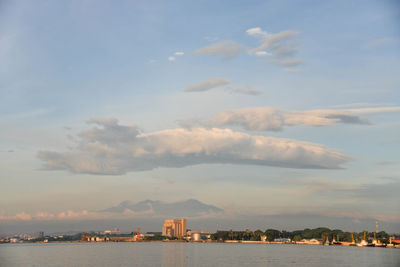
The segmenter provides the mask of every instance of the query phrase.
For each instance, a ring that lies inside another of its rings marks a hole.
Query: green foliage
[[[297,242],[302,240],[301,236],[297,235],[293,237],[293,241],[296,241]]]
[[[267,236],[267,241],[274,241],[274,239],[279,238],[280,238],[280,234],[281,234],[279,230],[271,229],[269,229],[265,231],[265,235]]]
[[[274,229],[268,229],[264,232],[257,230],[253,232],[248,230],[244,231],[219,231],[211,235],[212,240],[218,240],[222,241],[227,240],[249,240],[256,241],[261,240],[262,235],[267,235],[267,241],[274,241],[275,238],[289,238],[295,241],[299,241],[303,239],[313,239],[311,238],[319,239],[324,241],[328,238],[332,242],[333,237],[337,240],[339,236],[339,241],[352,242],[352,234],[354,235],[354,239],[358,242],[364,238],[364,232],[357,233],[345,232],[341,230],[337,229],[332,230],[323,226],[318,228],[312,229],[296,230],[291,232],[287,231],[281,231]],[[377,234],[377,239],[382,242],[387,243],[389,239],[389,235],[386,232],[382,231]],[[374,233],[367,233],[367,239],[371,241],[373,239]]]
[[[144,240],[148,241],[146,240],[151,241],[157,241],[164,240],[165,238],[165,237],[159,234],[155,234],[154,236],[146,236],[145,235]]]

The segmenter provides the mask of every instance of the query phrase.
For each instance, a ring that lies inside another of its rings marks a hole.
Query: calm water
[[[242,244],[204,243],[71,243],[67,244],[12,244],[0,245],[0,266],[59,266],[63,267],[78,266],[176,266],[292,266],[380,266],[400,266],[400,249],[333,247],[297,245]]]

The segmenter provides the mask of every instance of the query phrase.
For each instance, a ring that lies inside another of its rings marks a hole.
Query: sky
[[[219,209],[192,209],[199,212],[188,216],[189,227],[208,230],[258,228],[296,229],[321,226],[357,231],[375,229],[375,219],[387,232],[400,232],[400,4],[396,1],[92,1],[14,1],[2,0],[0,8],[0,233],[20,232],[85,230],[119,226],[123,231],[138,226],[147,231],[158,231],[168,214],[158,212],[149,201],[145,210],[123,209],[118,212],[104,211],[124,203],[140,203],[147,200],[173,205],[192,199]]]

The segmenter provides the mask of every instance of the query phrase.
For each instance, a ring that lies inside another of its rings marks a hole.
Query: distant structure
[[[376,221],[376,233],[379,233],[379,223],[380,222]]]
[[[132,233],[133,241],[137,242],[138,241],[142,241],[144,236],[141,234],[140,229],[141,228],[137,228],[137,231],[133,231]]]
[[[106,235],[119,235],[120,233],[119,228],[116,227],[112,230],[105,230],[104,233]]]
[[[172,237],[176,237],[180,239],[184,237],[186,234],[186,224],[187,220],[185,219],[176,219],[172,220],[165,220],[164,225],[162,229],[162,235],[165,236]]]

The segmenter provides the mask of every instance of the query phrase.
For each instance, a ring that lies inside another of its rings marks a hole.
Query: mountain
[[[203,203],[198,200],[194,199],[189,199],[187,200],[169,203],[167,203],[157,200],[146,200],[135,203],[131,201],[124,201],[117,205],[107,209],[101,210],[101,212],[122,213],[129,211],[140,214],[151,214],[154,216],[183,217],[193,217],[210,214],[218,213],[222,213],[224,209],[221,209],[215,206]]]

